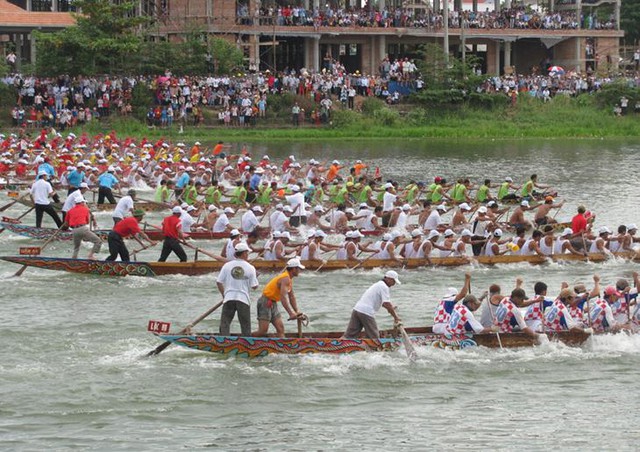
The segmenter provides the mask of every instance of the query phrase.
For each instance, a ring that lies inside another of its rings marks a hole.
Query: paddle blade
[[[146,356],[153,356],[157,355],[167,348],[171,343],[170,341],[166,341],[153,350],[147,353]]]
[[[415,362],[417,358],[417,353],[411,341],[409,336],[403,326],[399,327],[403,343],[407,356],[411,362]]]
[[[23,265],[13,276],[14,277],[18,277],[22,275],[23,274],[27,267],[27,265]]]

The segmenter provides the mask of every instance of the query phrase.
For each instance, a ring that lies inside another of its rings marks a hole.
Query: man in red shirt
[[[131,217],[127,217],[117,223],[110,232],[108,236],[108,243],[110,255],[106,259],[106,261],[115,261],[119,254],[121,261],[126,262],[130,261],[129,253],[123,239],[132,236],[138,240],[143,239],[147,241],[153,246],[157,243],[153,241],[140,229],[138,222],[143,218],[145,212],[141,209],[136,209]]]
[[[163,246],[159,260],[159,262],[165,262],[171,253],[172,251],[177,255],[181,262],[187,262],[187,256],[180,242],[180,241],[185,239],[182,229],[181,218],[182,210],[178,205],[172,209],[172,215],[164,218],[162,225],[162,230],[164,237]]]
[[[99,253],[102,243],[101,239],[94,233],[90,230],[89,226],[90,222],[97,227],[97,223],[86,204],[86,201],[82,196],[76,200],[76,205],[66,213],[63,226],[67,226],[73,230],[73,242],[74,246],[73,255],[73,259],[77,259],[82,241],[88,241],[93,243],[93,247],[87,258],[90,259],[95,259],[95,253]]]
[[[572,219],[572,228],[573,234],[582,234],[583,232],[587,232],[587,225],[588,227],[586,216],[585,217],[586,209],[584,206],[580,205],[578,208],[578,213]]]

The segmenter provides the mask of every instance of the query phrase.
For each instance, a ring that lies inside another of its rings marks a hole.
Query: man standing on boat
[[[367,289],[353,308],[350,320],[346,330],[343,336],[345,338],[357,338],[361,331],[364,329],[366,336],[375,340],[379,340],[380,336],[375,316],[381,307],[384,307],[394,319],[394,323],[401,323],[401,319],[397,314],[390,298],[390,287],[401,284],[397,272],[391,270],[386,272],[382,280],[375,283]]]
[[[257,303],[258,330],[251,334],[256,337],[262,337],[266,336],[270,324],[273,324],[276,329],[277,337],[284,337],[285,333],[284,326],[278,304],[281,303],[283,307],[289,315],[289,320],[305,319],[306,317],[298,308],[297,301],[293,289],[293,278],[298,276],[301,270],[305,269],[298,258],[294,258],[287,261],[285,271],[280,274],[269,281],[264,288],[262,294]]]
[[[133,216],[125,218],[121,221],[114,225],[113,230],[109,232],[108,239],[108,244],[110,255],[104,260],[109,261],[115,261],[119,254],[122,262],[130,262],[129,252],[125,244],[123,239],[132,236],[138,240],[143,239],[147,241],[153,246],[157,243],[153,241],[139,228],[139,222],[143,217],[145,213],[142,209],[138,209],[133,212]]]
[[[112,218],[115,225],[124,218],[130,215],[130,214],[134,209],[134,204],[136,195],[136,191],[133,189],[129,189],[126,196],[123,196],[117,203],[113,213]]]
[[[250,248],[245,242],[240,242],[235,245],[235,259],[228,262],[221,269],[216,282],[218,290],[223,297],[223,304],[220,323],[220,335],[225,336],[230,336],[230,325],[237,312],[241,330],[241,335],[246,337],[251,336],[250,303],[250,290],[255,290],[258,286],[258,281],[255,267],[247,261]]]
[[[34,202],[36,215],[36,227],[40,228],[42,225],[43,214],[46,212],[55,222],[57,227],[61,228],[62,222],[51,203],[51,198],[55,197],[55,192],[47,179],[49,175],[44,171],[40,171],[38,174],[38,179],[32,186],[30,190],[30,195],[33,202]]]
[[[162,225],[162,232],[164,237],[163,246],[159,260],[159,262],[165,262],[171,253],[172,251],[177,255],[181,262],[187,262],[187,255],[179,241],[186,239],[185,238],[182,229],[182,224],[180,218],[183,210],[178,206],[175,206],[172,210],[172,215],[164,218]]]
[[[97,227],[97,222],[86,205],[86,201],[83,196],[75,199],[76,205],[70,209],[66,215],[64,224],[69,226],[73,231],[73,242],[74,246],[73,255],[73,260],[78,257],[79,252],[82,241],[88,241],[93,243],[93,250],[88,254],[88,259],[95,259],[95,254],[100,250],[102,243],[101,239],[94,233],[89,228],[90,223]]]

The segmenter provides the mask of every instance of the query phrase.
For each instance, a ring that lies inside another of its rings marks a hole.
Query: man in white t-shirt
[[[48,175],[45,171],[40,171],[38,174],[38,179],[32,186],[30,190],[30,195],[33,202],[34,202],[36,215],[36,227],[40,228],[42,225],[43,214],[46,212],[55,222],[58,228],[63,224],[50,200],[55,194],[55,192],[47,179]]]
[[[182,233],[188,234],[192,232],[191,228],[195,225],[197,219],[193,216],[197,212],[197,208],[191,205],[183,209],[181,214],[180,219],[182,226]]]
[[[304,206],[305,202],[304,194],[300,192],[300,187],[297,185],[292,185],[291,187],[292,195],[286,195],[285,198],[289,204],[293,212],[289,220],[290,225],[293,227],[297,227],[301,225],[307,223],[307,218],[306,211]]]
[[[123,196],[118,202],[116,206],[112,215],[113,220],[115,225],[124,218],[131,215],[134,209],[134,203],[136,195],[136,190],[130,189],[127,194],[127,196]]]
[[[395,188],[392,183],[388,182],[384,185],[385,192],[383,196],[383,206],[382,227],[388,227],[391,216],[392,211],[394,210],[395,204],[398,198],[394,192]]]
[[[372,339],[379,340],[380,336],[375,317],[380,307],[384,307],[394,319],[395,323],[400,323],[401,320],[395,311],[394,307],[390,299],[390,292],[389,288],[395,285],[400,285],[399,277],[397,272],[390,270],[385,275],[382,280],[375,283],[366,290],[354,307],[352,313],[351,318],[343,337],[346,338],[356,338],[364,328],[366,336]]]
[[[61,210],[63,215],[63,220],[64,220],[66,213],[70,210],[75,206],[79,199],[84,199],[84,195],[88,188],[88,184],[82,182],[78,190],[75,190],[69,193],[65,201]]]
[[[264,212],[260,206],[253,206],[252,208],[246,211],[243,215],[241,219],[241,228],[243,232],[247,234],[252,232],[259,226],[260,222],[255,213],[261,214]]]
[[[258,281],[255,267],[247,262],[248,256],[250,249],[247,244],[243,242],[239,242],[235,247],[235,259],[228,262],[222,267],[216,281],[217,287],[220,293],[223,297],[223,304],[220,325],[220,335],[226,336],[230,336],[230,325],[237,311],[242,336],[251,337],[250,303],[250,290],[254,290],[258,288]]]

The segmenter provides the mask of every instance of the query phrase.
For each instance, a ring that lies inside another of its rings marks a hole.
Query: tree
[[[115,4],[108,0],[79,0],[73,3],[81,13],[74,14],[77,24],[64,30],[53,33],[36,32],[37,57],[36,66],[37,73],[43,75],[54,75],[67,72],[72,75],[84,74],[89,75],[99,73],[121,73],[128,64],[131,57],[141,49],[142,41],[139,33],[141,26],[148,22],[148,18],[134,16],[134,2]]]
[[[640,0],[625,0],[622,4],[620,13],[621,17],[620,24],[625,33],[625,39],[629,42],[635,45],[640,39]]]

